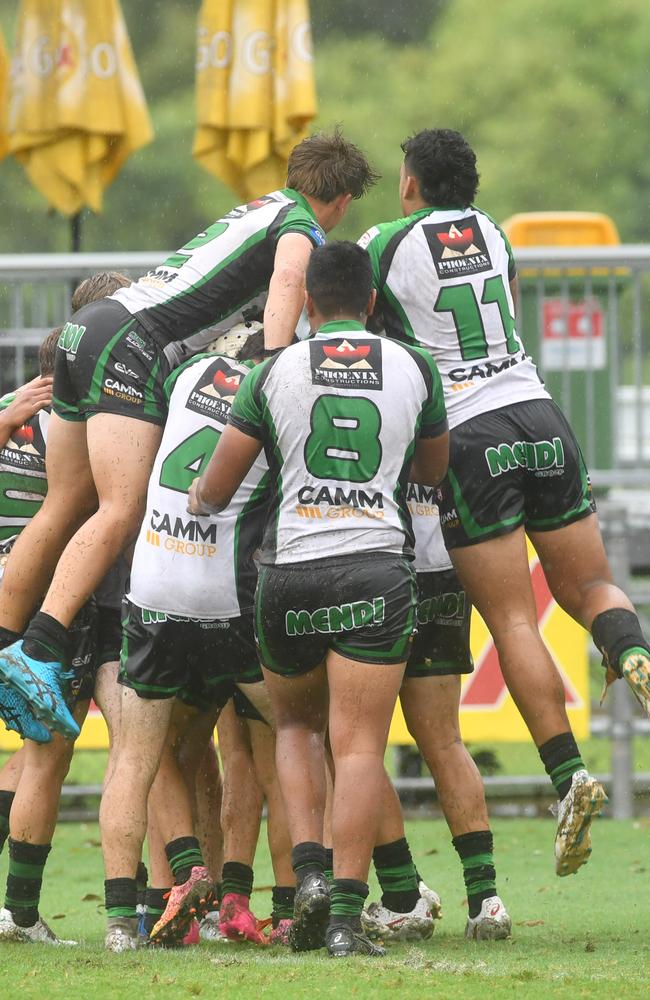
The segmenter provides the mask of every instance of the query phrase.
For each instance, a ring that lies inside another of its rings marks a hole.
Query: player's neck
[[[402,210],[405,217],[423,209],[430,209],[432,207],[418,195],[405,199],[407,198],[402,199]]]

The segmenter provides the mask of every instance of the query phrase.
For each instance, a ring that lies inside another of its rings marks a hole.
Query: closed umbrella
[[[9,115],[9,149],[24,167],[33,185],[62,213],[75,216],[84,205],[101,212],[103,191],[112,182],[129,155],[152,139],[153,132],[126,29],[118,0],[21,0]]]
[[[197,65],[197,124],[193,152],[199,163],[246,200],[285,184],[287,159],[292,149],[306,134],[307,126],[317,113],[308,1],[304,0],[204,0],[199,19]]]

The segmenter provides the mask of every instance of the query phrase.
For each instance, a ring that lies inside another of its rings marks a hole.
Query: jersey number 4
[[[183,493],[187,493],[194,479],[202,475],[219,440],[220,432],[209,426],[205,426],[178,444],[166,457],[162,463],[159,482],[162,487]]]
[[[455,326],[463,360],[470,361],[488,357],[489,351],[480,305],[495,304],[498,308],[508,353],[513,355],[521,348],[516,336],[514,320],[510,313],[504,282],[501,275],[494,275],[484,281],[480,304],[479,304],[473,284],[467,283],[445,287],[440,292],[434,306],[434,312],[451,312]]]
[[[376,405],[366,397],[344,397],[324,395],[319,397],[312,408],[310,422],[311,431],[305,443],[304,456],[307,469],[315,478],[358,483],[368,482],[376,476],[381,463],[382,447],[379,438],[381,426],[381,414]]]

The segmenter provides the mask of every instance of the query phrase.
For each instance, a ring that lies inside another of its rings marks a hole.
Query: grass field
[[[552,819],[495,821],[494,825],[499,889],[514,921],[512,940],[477,945],[463,940],[466,909],[460,871],[443,822],[419,820],[409,824],[408,834],[422,874],[442,895],[444,916],[431,940],[422,944],[393,946],[385,959],[355,959],[335,963],[324,955],[294,956],[282,949],[262,951],[252,946],[205,944],[178,952],[146,951],[120,956],[103,953],[102,867],[96,825],[60,825],[46,875],[41,912],[60,936],[79,939],[80,947],[73,950],[6,944],[0,948],[0,997],[33,1000],[164,998],[227,995],[246,998],[379,997],[448,1000],[476,1000],[483,997],[552,998],[647,998],[650,992],[650,868],[647,851],[650,821],[619,823],[602,819],[596,827],[593,859],[577,876],[559,880],[554,874],[552,855],[554,823]],[[253,895],[253,906],[259,916],[269,915],[272,877],[266,849],[261,846],[255,868],[257,890]],[[0,858],[0,877],[4,883],[6,857]]]

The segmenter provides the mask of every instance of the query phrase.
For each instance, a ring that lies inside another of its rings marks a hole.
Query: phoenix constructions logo
[[[380,390],[383,386],[381,340],[364,341],[341,339],[316,340],[310,341],[310,357],[312,373],[312,384],[329,387]]]

